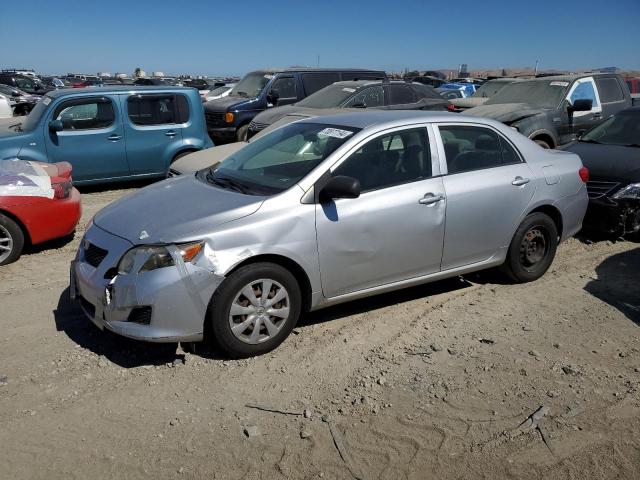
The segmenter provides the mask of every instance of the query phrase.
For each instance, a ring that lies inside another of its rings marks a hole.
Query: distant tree
[[[142,75],[142,71],[143,71],[140,67],[136,67],[134,71],[134,78],[138,78]]]
[[[413,77],[420,76],[420,72],[418,71],[410,71],[405,74],[405,77],[409,77],[411,78]]]

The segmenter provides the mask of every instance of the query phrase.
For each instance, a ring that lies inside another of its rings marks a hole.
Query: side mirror
[[[359,180],[355,178],[347,176],[335,176],[330,179],[320,192],[319,197],[320,202],[323,203],[328,202],[334,199],[345,198],[359,198],[361,189]]]
[[[592,99],[577,99],[572,104],[570,103],[568,107],[568,112],[571,113],[578,111],[591,111],[593,103]]]
[[[11,97],[20,97],[21,95],[21,93],[19,91],[15,90],[13,90],[11,95],[13,96]]]
[[[62,120],[52,120],[49,124],[49,128],[50,132],[55,133],[62,131],[64,127]]]
[[[267,101],[272,104],[276,105],[279,98],[279,94],[277,90],[272,89],[267,95]]]

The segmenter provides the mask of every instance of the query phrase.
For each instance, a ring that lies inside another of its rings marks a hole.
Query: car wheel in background
[[[16,261],[21,255],[24,244],[24,235],[20,227],[12,219],[0,214],[0,265],[5,265]]]
[[[517,230],[510,244],[506,259],[501,269],[515,282],[522,283],[537,280],[547,271],[555,256],[558,240],[557,228],[553,220],[548,215],[538,212],[527,215]]]
[[[213,295],[208,314],[210,330],[217,345],[234,358],[244,358],[264,354],[276,348],[289,334],[297,322],[301,309],[301,291],[295,277],[286,269],[276,264],[268,263],[256,263],[242,267],[226,278]]]
[[[539,139],[535,139],[534,141],[540,146],[545,149],[551,149],[551,147],[547,141]]]
[[[238,142],[246,142],[248,139],[248,131],[249,127],[248,125],[244,125],[240,127],[239,127],[237,131],[236,136]]]

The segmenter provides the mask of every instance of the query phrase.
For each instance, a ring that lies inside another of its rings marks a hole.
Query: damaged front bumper
[[[636,232],[640,230],[640,199],[621,199],[613,200],[609,198],[590,200],[583,224],[584,228],[588,230],[594,230],[609,234],[622,235]]]
[[[215,290],[224,278],[216,275],[210,263],[204,257],[201,262],[185,263],[177,256],[175,265],[140,273],[118,274],[117,267],[121,259],[134,245],[93,225],[83,239],[76,258],[71,265],[70,295],[78,301],[84,312],[99,329],[106,329],[123,336],[134,339],[155,342],[199,341],[203,339],[204,322],[209,301]]]

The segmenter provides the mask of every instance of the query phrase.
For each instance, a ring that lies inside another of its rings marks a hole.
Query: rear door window
[[[610,78],[596,78],[596,82],[599,92],[602,103],[612,103],[617,102],[624,101],[624,95],[621,87],[617,79],[609,77]]]
[[[320,73],[305,73],[301,75],[305,95],[308,96],[327,86],[340,80],[337,72],[324,72]]]
[[[410,87],[403,85],[388,85],[387,88],[389,96],[389,105],[398,105],[414,103],[416,102],[416,95]]]
[[[487,128],[472,126],[450,125],[452,126],[440,125],[439,129],[444,147],[448,173],[451,174],[496,167],[506,164],[521,163],[520,157],[512,146],[495,132]]]
[[[189,116],[187,99],[182,95],[166,94],[139,94],[130,96],[127,100],[128,116],[133,124],[144,126],[183,123],[187,121]]]
[[[62,120],[63,130],[82,130],[106,128],[112,125],[115,119],[115,115],[112,102],[107,98],[89,98],[85,99],[66,101],[57,106],[53,114],[53,120]]]
[[[353,97],[342,106],[346,108],[354,107],[367,108],[384,106],[384,97],[383,88],[380,86],[373,86],[364,89]]]

